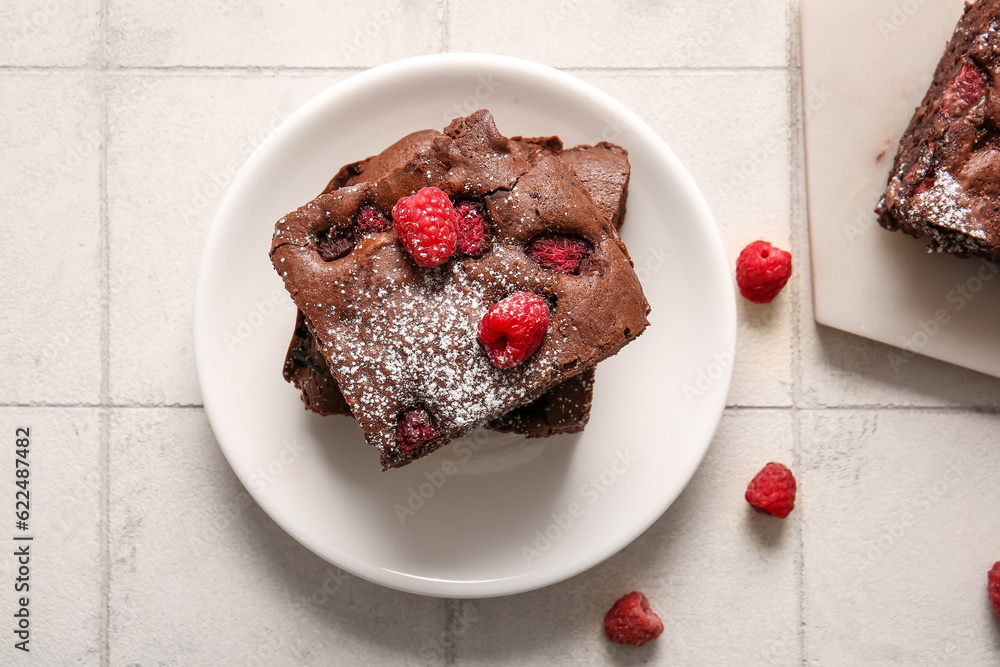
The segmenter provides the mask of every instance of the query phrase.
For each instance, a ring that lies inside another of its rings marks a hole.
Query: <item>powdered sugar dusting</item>
[[[987,239],[985,231],[969,223],[972,213],[970,209],[962,205],[963,201],[967,199],[960,184],[945,170],[939,169],[935,176],[935,181],[930,188],[914,197],[916,207],[928,221],[932,221],[933,225],[959,230],[968,235],[982,239]]]
[[[521,404],[541,393],[540,381],[549,385],[561,378],[550,348],[543,347],[518,368],[505,370],[494,367],[477,338],[477,325],[493,301],[486,296],[484,283],[507,292],[522,290],[536,281],[526,275],[490,272],[477,278],[467,273],[458,261],[435,270],[422,270],[420,283],[387,280],[381,284],[365,286],[354,298],[354,303],[381,304],[365,316],[349,316],[328,307],[330,325],[323,338],[337,343],[325,347],[332,368],[339,369],[338,379],[342,392],[357,405],[356,413],[379,422],[374,434],[369,428],[369,441],[384,451],[393,450],[396,419],[401,411],[418,403],[427,407],[443,432],[463,431],[508,412],[511,406]],[[514,254],[515,250],[499,247],[494,252]]]
[[[306,317],[341,390],[369,443],[381,449],[383,466],[405,465],[409,453],[396,451],[395,435],[398,418],[409,409],[421,406],[432,414],[442,438],[413,454],[419,457],[442,443],[531,401],[570,376],[613,354],[645,328],[648,308],[618,235],[566,166],[550,157],[529,166],[511,153],[489,150],[497,131],[487,111],[469,117],[469,131],[457,137],[436,137],[428,164],[445,168],[418,172],[398,169],[383,178],[338,189],[299,208],[277,227],[282,231],[272,243],[271,259],[288,257],[295,274],[285,285]],[[454,196],[478,198],[490,208],[492,250],[481,259],[455,258],[436,268],[418,268],[392,233],[363,236],[348,255],[326,263],[316,254],[318,237],[332,228],[347,228],[360,206],[374,202],[383,207],[421,186],[442,185]],[[522,364],[510,369],[496,369],[477,339],[477,326],[490,306],[517,291],[535,292],[556,308],[542,346]],[[524,245],[530,237],[554,229],[586,238],[604,258],[587,277],[569,277],[540,267],[524,254]],[[452,154],[476,157],[452,164]],[[420,164],[419,155],[411,156],[407,164]]]

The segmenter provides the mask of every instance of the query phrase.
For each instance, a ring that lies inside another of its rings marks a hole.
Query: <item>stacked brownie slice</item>
[[[323,414],[351,414],[380,453],[383,467],[399,467],[480,425],[539,437],[582,429],[589,415],[594,367],[644,331],[649,308],[617,229],[624,215],[629,170],[626,151],[609,144],[563,149],[557,138],[509,139],[499,134],[489,113],[483,110],[452,122],[444,133],[428,130],[409,135],[378,155],[343,167],[318,198],[278,221],[271,250],[272,261],[300,311],[285,365],[285,377],[299,388],[307,408]],[[393,227],[392,212],[398,202],[425,188],[439,188],[455,206],[456,216],[470,215],[485,232],[474,247],[460,241],[453,255],[437,267],[418,266]],[[479,325],[488,311],[513,294],[536,294],[548,309],[547,329],[536,351],[513,367],[498,367],[480,339]]]

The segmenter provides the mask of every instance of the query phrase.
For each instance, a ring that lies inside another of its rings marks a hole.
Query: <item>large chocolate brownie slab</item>
[[[593,146],[580,146],[564,150],[558,137],[526,139],[516,137],[511,139],[528,155],[538,151],[547,151],[558,154],[569,163],[597,206],[617,229],[624,221],[630,167],[626,150],[605,141]],[[530,437],[544,437],[583,430],[589,420],[594,374],[591,369],[562,383],[531,403],[488,423],[487,427],[499,431],[520,433]],[[322,415],[350,415],[350,410],[310,332],[308,322],[300,310],[283,368],[284,378],[299,389],[306,408]],[[372,180],[401,165],[417,145],[429,145],[436,133],[418,132],[405,138],[379,155],[344,166],[323,192],[330,192],[344,186]]]
[[[427,145],[415,146],[402,167],[388,168],[379,178],[323,194],[277,222],[271,252],[272,261],[297,306],[310,321],[325,359],[368,442],[379,449],[384,468],[401,466],[466,432],[533,401],[553,387],[614,354],[646,329],[648,307],[625,247],[613,225],[597,207],[570,166],[548,151],[525,153],[498,132],[488,111],[457,120]],[[471,199],[483,203],[488,213],[492,249],[479,259],[456,257],[434,269],[419,268],[405,252],[394,231],[353,236],[354,221],[363,207],[370,206],[387,216],[398,199],[430,186],[441,188],[455,201]],[[534,292],[549,301],[550,325],[540,348],[524,363],[512,369],[495,368],[476,339],[476,326],[490,306],[516,291]],[[573,275],[546,269],[526,254],[525,246],[545,232],[584,238],[593,248],[583,270]],[[401,417],[415,410],[427,410],[439,435],[415,450],[399,447],[395,437]],[[352,250],[340,259],[325,261],[319,250],[330,235],[353,240]]]
[[[980,0],[967,8],[939,64],[929,90],[902,137],[885,193],[876,210],[882,226],[890,230],[899,230],[918,238],[926,236],[929,240],[928,251],[952,253],[959,256],[978,255],[995,260],[1000,259],[1000,97],[995,90],[1000,70],[1000,1]]]

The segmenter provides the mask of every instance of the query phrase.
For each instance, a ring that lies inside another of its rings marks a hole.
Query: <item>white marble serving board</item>
[[[1000,377],[1000,267],[983,261],[926,254],[924,241],[879,228],[873,210],[884,187],[901,134],[927,89],[937,63],[961,13],[965,0],[800,0],[807,181],[815,315],[817,322],[902,348],[888,355],[889,364],[903,364],[916,352]]]

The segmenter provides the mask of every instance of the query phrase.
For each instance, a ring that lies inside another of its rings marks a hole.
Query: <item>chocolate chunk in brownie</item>
[[[1000,261],[1000,96],[996,91],[1000,65],[1000,0],[981,0],[968,6],[936,70],[931,86],[901,140],[885,193],[876,209],[880,225],[889,230],[899,230],[918,238],[926,236],[929,240],[928,251],[952,253],[959,256],[978,255]]]
[[[547,150],[526,158],[498,132],[489,113],[484,110],[453,122],[444,133],[410,149],[410,159],[373,180],[342,186],[311,201],[277,222],[271,252],[272,262],[300,310],[307,316],[323,355],[368,442],[379,449],[384,468],[400,466],[477,427],[535,400],[548,390],[612,355],[645,330],[649,309],[623,243],[614,226],[596,206],[571,167]],[[455,257],[436,269],[419,268],[405,252],[394,231],[355,236],[351,252],[330,262],[321,257],[320,244],[332,235],[349,236],[360,211],[368,206],[387,216],[397,200],[429,185],[441,189],[454,200],[476,200],[484,206],[490,219],[491,248],[482,258]],[[538,350],[521,365],[505,370],[494,366],[477,340],[477,325],[488,308],[518,290],[541,295],[551,307],[548,331]],[[524,248],[542,233],[584,239],[591,249],[585,269],[571,275],[546,268],[527,255]],[[354,167],[358,174],[379,168],[374,160]]]

